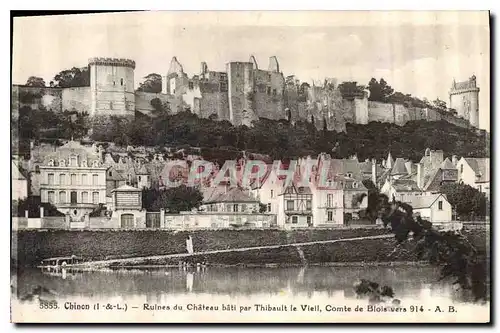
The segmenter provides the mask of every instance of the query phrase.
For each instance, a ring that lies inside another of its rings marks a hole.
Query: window
[[[294,201],[292,200],[287,200],[286,205],[286,210],[292,211],[293,209],[294,211]]]
[[[82,174],[82,184],[84,185],[88,185],[88,181],[87,176],[86,174]]]
[[[327,221],[331,222],[332,220],[333,222],[333,213],[332,211],[328,211],[327,214]]]
[[[306,210],[311,210],[312,208],[312,202],[311,200],[307,200],[306,203]]]
[[[71,204],[76,204],[77,202],[77,192],[75,191],[71,191],[70,194],[70,200]]]
[[[333,194],[328,194],[327,197],[327,207],[333,207]]]
[[[246,212],[246,207],[247,209],[246,204],[242,204],[241,207],[241,212]]]
[[[82,160],[82,165],[83,167],[87,167],[87,160]]]
[[[59,203],[66,203],[66,192],[64,191],[60,191],[59,194]]]
[[[292,216],[292,222],[293,224],[297,224],[298,222],[298,217],[296,216]]]
[[[442,201],[438,201],[438,210],[443,210],[443,202]]]
[[[233,212],[238,212],[238,204],[233,204]]]
[[[228,90],[228,86],[227,82],[220,82],[220,92],[227,92]]]
[[[272,91],[273,96],[276,96],[277,95],[277,91],[278,90],[274,89]]]
[[[138,176],[138,181],[141,182],[141,176]]]
[[[274,192],[272,189],[270,192],[271,196],[271,198],[274,198]]]
[[[482,192],[482,186],[480,185],[478,185],[478,188],[479,192]]]
[[[271,95],[271,87],[267,87],[266,89],[267,95]]]
[[[188,86],[190,90],[194,89],[194,83],[191,81],[189,81]]]
[[[82,192],[81,197],[82,195],[81,202],[84,203],[88,203],[88,192],[84,191],[86,192]]]
[[[98,185],[98,176],[97,174],[93,174],[92,177],[92,185]]]
[[[460,166],[460,173],[463,173],[463,170],[464,168],[462,163]]]
[[[308,226],[312,226],[312,217],[311,216],[307,216],[307,222]]]
[[[39,165],[35,165],[35,173],[40,173],[40,170]]]
[[[124,81],[122,77],[120,80],[121,86],[125,85],[124,84]]]
[[[98,204],[99,202],[99,192],[93,192],[92,195],[92,203],[94,204]]]
[[[352,178],[352,173],[348,172],[346,175],[347,177]]]
[[[112,177],[112,171],[109,171],[108,174],[109,177]]]
[[[357,182],[353,182],[352,187],[354,188],[358,188],[358,183]]]
[[[271,212],[271,205],[269,202],[267,205],[267,212]]]
[[[226,208],[226,212],[231,212],[231,205],[229,204],[227,204],[225,208]]]
[[[54,174],[48,174],[48,183],[49,185],[53,185],[54,183]]]
[[[72,156],[70,161],[70,165],[73,166],[78,166],[77,163],[77,156]]]
[[[113,102],[110,101],[109,104],[110,109],[112,110],[113,108]]]
[[[52,158],[50,161],[49,159],[48,166],[54,166],[54,161]]]
[[[66,183],[66,175],[64,174],[60,174],[59,179],[60,177],[60,183],[61,185],[65,185]]]
[[[48,202],[52,204],[54,203],[55,197],[54,191],[48,191]]]
[[[77,178],[76,174],[71,174],[71,184],[73,185],[77,184]]]
[[[59,166],[64,167],[65,165],[65,161],[66,160],[62,159],[60,160],[59,161]]]

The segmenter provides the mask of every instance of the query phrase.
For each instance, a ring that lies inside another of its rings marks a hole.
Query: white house
[[[28,182],[26,178],[19,169],[18,165],[12,160],[11,166],[12,170],[11,176],[12,180],[12,200],[18,200],[26,198],[28,195]]]
[[[490,191],[490,158],[462,158],[457,162],[458,177],[458,181],[471,186],[475,188],[484,193],[489,199]]]
[[[411,179],[395,179],[390,176],[387,179],[381,189],[381,193],[386,194],[391,201],[393,197],[398,201],[404,202],[408,202],[414,198],[422,195],[422,192],[415,181]]]
[[[412,197],[407,201],[413,208],[413,213],[420,215],[422,219],[425,219],[433,223],[438,222],[451,222],[452,218],[452,209],[451,205],[444,194],[440,193],[436,194],[432,194],[421,196],[416,196]]]

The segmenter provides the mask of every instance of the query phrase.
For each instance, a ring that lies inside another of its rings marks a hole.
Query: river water
[[[489,317],[489,304],[475,304],[470,302],[448,282],[438,282],[439,272],[434,268],[427,266],[407,266],[332,267],[244,268],[155,268],[88,271],[71,271],[43,272],[39,269],[25,269],[12,276],[13,294],[12,301],[13,309],[12,313],[15,321],[32,321],[63,322],[67,321],[116,322],[144,321],[151,322],[190,322],[194,321],[215,322],[247,322],[251,321],[268,322],[374,322],[464,322],[487,321]],[[369,307],[369,300],[357,298],[353,288],[353,283],[361,277],[393,288],[396,298],[402,302],[399,306],[404,312],[394,312],[390,302]]]

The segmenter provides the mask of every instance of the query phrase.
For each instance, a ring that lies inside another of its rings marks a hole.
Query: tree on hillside
[[[162,89],[162,76],[156,73],[151,73],[144,77],[144,81],[140,83],[139,88],[136,90],[140,91],[154,93],[161,93]]]
[[[79,87],[90,86],[90,73],[88,67],[76,68],[78,67],[72,67],[74,68],[64,70],[55,75],[54,80],[55,87],[65,88],[70,87]]]
[[[26,84],[26,86],[35,87],[45,87],[46,85],[46,84],[43,78],[34,76],[30,76],[27,81]]]
[[[390,86],[387,83],[383,78],[381,78],[379,83],[375,78],[373,78],[369,81],[368,86],[370,93],[369,101],[370,100],[372,101],[387,102],[388,98],[394,93],[394,89]]]
[[[483,193],[469,185],[457,183],[450,183],[448,184],[442,184],[440,191],[446,195],[449,202],[456,211],[457,215],[465,218],[469,218],[472,216],[476,216],[483,217],[487,215],[487,206],[488,204],[487,199]]]
[[[346,99],[352,98],[355,96],[362,94],[365,87],[357,84],[357,82],[353,81],[349,81],[347,82],[343,82],[339,84],[338,88],[343,98],[348,98]]]
[[[434,107],[441,109],[446,109],[447,107],[446,102],[439,99],[440,98],[435,98],[437,99],[432,102],[432,103]]]
[[[178,213],[182,211],[189,211],[200,206],[204,197],[197,188],[182,185],[178,187],[169,188],[164,190],[148,189],[143,189],[143,204],[145,208],[155,211],[159,211],[160,209],[164,209],[169,212],[174,213]]]

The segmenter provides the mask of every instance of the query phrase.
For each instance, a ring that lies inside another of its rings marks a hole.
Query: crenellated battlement
[[[103,65],[114,66],[129,67],[133,69],[135,69],[136,64],[135,61],[129,59],[119,58],[94,57],[89,59],[89,65]]]

